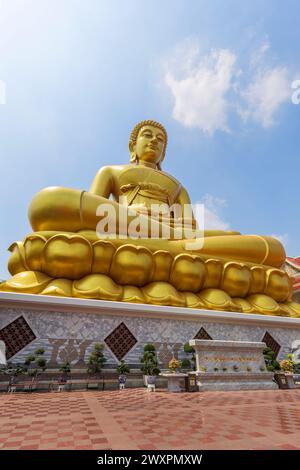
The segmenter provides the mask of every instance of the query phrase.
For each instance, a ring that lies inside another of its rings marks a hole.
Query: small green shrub
[[[71,372],[71,366],[69,362],[66,362],[62,363],[59,369],[59,371],[66,375]]]
[[[191,361],[189,359],[185,358],[184,358],[181,363],[181,367],[184,369],[190,369],[191,367]]]
[[[88,358],[88,364],[87,373],[91,375],[95,375],[100,373],[107,359],[105,358],[103,353],[104,345],[99,343],[95,343],[94,347],[89,357]]]
[[[186,342],[184,345],[184,352],[192,357],[189,358],[190,363],[192,363],[193,370],[196,370],[196,364],[195,349],[191,346],[190,346],[189,342]],[[191,365],[190,366],[191,368]]]
[[[155,348],[154,345],[150,344],[146,344],[144,347],[144,352],[155,352]]]
[[[144,353],[140,360],[143,365],[142,364],[141,371],[142,371],[144,375],[155,376],[155,375],[159,375],[160,371],[158,367],[158,360],[156,354],[155,347],[151,344],[146,344],[144,347]]]
[[[121,360],[119,365],[117,367],[117,372],[121,375],[125,375],[126,373],[130,373],[130,369],[129,367],[124,360]]]
[[[46,370],[47,366],[47,362],[43,356],[45,351],[43,348],[39,348],[34,351],[34,354],[29,354],[26,358],[24,362],[23,369],[24,367],[23,373],[24,373],[31,377],[36,377]]]
[[[276,362],[275,356],[275,352],[272,349],[267,347],[267,348],[264,349],[263,354],[267,370],[271,371],[280,370],[280,365],[277,360]]]

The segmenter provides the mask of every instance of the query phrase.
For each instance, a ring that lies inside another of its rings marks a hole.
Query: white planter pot
[[[151,384],[155,384],[156,382],[156,377],[158,376],[153,376],[145,375],[143,376],[144,384],[147,388],[148,384],[148,378],[150,378],[150,380]]]

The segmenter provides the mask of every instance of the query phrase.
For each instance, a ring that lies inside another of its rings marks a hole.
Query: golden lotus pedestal
[[[161,249],[152,250],[137,240],[127,243],[117,240],[99,240],[94,232],[90,231],[75,233],[47,231],[30,234],[21,242],[16,242],[9,247],[12,253],[9,263],[9,270],[14,276],[0,285],[0,291],[35,294],[50,296],[83,298],[134,303],[226,311],[295,317],[300,317],[300,305],[291,300],[291,281],[286,272],[277,268],[236,261],[231,261],[211,256],[187,252],[175,253]]]

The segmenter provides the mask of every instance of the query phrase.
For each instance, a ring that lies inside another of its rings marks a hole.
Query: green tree
[[[16,377],[25,373],[24,365],[19,363],[16,364],[8,363],[7,364],[0,367],[0,373],[7,375]]]
[[[196,363],[195,350],[187,341],[184,345],[184,352],[191,357],[187,359],[182,360],[182,367],[186,367],[187,368],[192,366],[193,370],[196,370]]]
[[[275,356],[275,352],[270,348],[268,347],[264,349],[263,353],[266,366],[267,370],[273,372],[277,370],[280,370],[280,365],[277,360],[276,362]]]
[[[96,343],[89,357],[88,358],[88,366],[87,370],[88,374],[93,375],[99,374],[101,371],[107,359],[105,358],[103,353],[104,345],[99,343]]]
[[[62,376],[61,379],[66,380],[67,380],[68,374],[72,373],[71,372],[71,366],[69,362],[66,362],[62,363],[59,369],[60,372],[62,372]]]
[[[130,369],[129,367],[124,360],[121,360],[119,365],[117,367],[117,372],[121,375],[123,375],[127,373],[130,373]]]
[[[144,353],[142,358],[141,359],[141,363],[143,364],[141,368],[141,371],[146,375],[152,376],[159,375],[160,371],[158,367],[158,362],[156,354],[155,347],[151,344],[146,344],[144,347]]]
[[[44,348],[40,348],[35,350],[34,354],[31,354],[27,356],[24,362],[24,369],[25,373],[31,377],[36,377],[46,370],[47,366],[47,362],[43,356],[45,352]]]

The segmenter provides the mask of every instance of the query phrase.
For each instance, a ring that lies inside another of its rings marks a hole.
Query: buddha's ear
[[[132,163],[136,161],[135,144],[134,146],[133,142],[129,142],[129,150],[131,158],[130,157],[130,162]]]
[[[131,140],[129,143],[129,150],[130,154],[134,153],[135,151],[135,146],[133,142]]]

